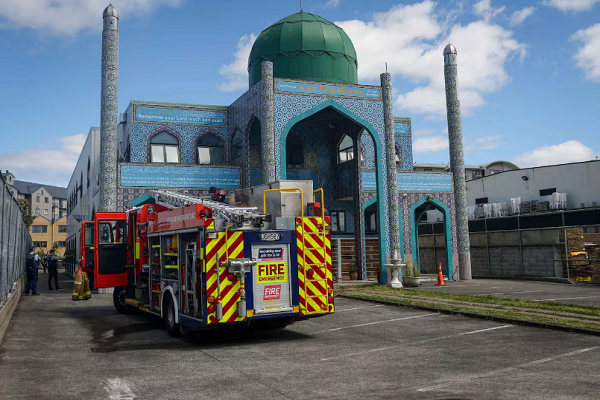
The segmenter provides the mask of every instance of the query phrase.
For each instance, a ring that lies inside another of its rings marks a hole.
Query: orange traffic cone
[[[445,286],[447,285],[444,283],[444,278],[443,276],[441,262],[439,263],[438,278],[438,284],[437,282],[436,286]]]

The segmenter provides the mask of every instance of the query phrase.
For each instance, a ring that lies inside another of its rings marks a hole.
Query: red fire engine
[[[137,309],[162,317],[170,334],[177,337],[184,331],[233,323],[250,323],[274,328],[283,327],[296,320],[334,313],[329,218],[322,203],[322,189],[312,192],[312,181],[283,181],[272,184],[238,191],[229,196],[229,204],[217,195],[216,200],[193,197],[176,192],[156,191],[147,196],[147,203],[123,212],[97,212],[94,221],[83,221],[81,227],[81,260],[84,270],[93,274],[95,288],[114,287],[114,305],[119,312],[127,313]],[[305,193],[312,194],[312,203],[305,200]],[[321,204],[315,201],[320,194]]]

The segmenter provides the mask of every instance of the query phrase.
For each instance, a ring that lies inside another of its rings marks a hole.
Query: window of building
[[[539,191],[540,194],[538,195],[543,196],[550,196],[557,191],[556,188],[550,188],[548,189],[544,189]]]
[[[481,170],[473,170],[472,173],[472,178],[474,179],[478,179],[483,177],[483,171]]]
[[[47,233],[47,228],[49,228],[45,225],[33,225],[32,228],[32,233]]]
[[[207,165],[221,165],[225,164],[224,149],[223,141],[215,135],[211,133],[207,133],[198,139],[197,146],[197,150],[198,164]]]
[[[87,184],[88,189],[90,185],[90,172],[91,166],[90,159],[88,156],[87,169],[87,178],[86,180]]]
[[[484,197],[486,198],[479,198],[475,200],[475,203],[478,204],[486,204],[490,201],[488,201],[488,197]]]
[[[65,248],[66,246],[65,241],[59,241],[57,242],[58,248]]]
[[[40,196],[36,196],[36,202],[40,202],[41,201],[41,197]]]
[[[377,212],[375,211],[366,211],[365,214],[365,232],[368,233],[377,233]]]
[[[49,203],[49,198],[47,197],[45,197],[44,201],[45,203]]]
[[[431,168],[424,168],[423,171],[426,172],[431,172],[434,170]]]
[[[42,189],[41,194],[42,195],[44,195],[44,191]]]
[[[40,211],[39,207],[36,207],[36,214],[39,215],[40,213]]]
[[[47,248],[47,241],[34,241],[33,243],[33,247],[36,248]]]
[[[331,231],[334,232],[345,232],[346,230],[346,212],[344,211],[332,211],[330,212],[331,220]]]
[[[583,233],[586,234],[600,233],[600,226],[594,226],[590,227],[583,227]]]
[[[179,143],[177,138],[173,135],[166,132],[162,132],[155,136],[151,140],[151,162],[156,163],[179,163],[179,149],[178,147]]]
[[[242,156],[243,150],[243,138],[240,130],[236,130],[232,138],[231,143],[231,149],[232,153],[231,157],[233,161],[234,160]]]
[[[59,225],[58,228],[58,232],[61,233],[66,233],[67,231],[67,226],[65,225]]]
[[[297,133],[293,132],[287,139],[286,144],[286,160],[288,167],[294,168],[302,168],[304,161],[304,149],[303,142],[301,138]]]
[[[338,163],[343,163],[354,159],[354,150],[353,141],[351,137],[345,134],[338,146]]]
[[[44,209],[44,215],[48,215],[48,209]]]
[[[400,146],[395,146],[395,160],[396,166],[400,166],[401,162],[401,151],[399,147]]]

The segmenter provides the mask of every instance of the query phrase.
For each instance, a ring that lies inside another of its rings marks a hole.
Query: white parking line
[[[473,331],[460,333],[452,335],[445,336],[418,341],[417,343],[424,343],[439,340],[445,339],[462,336],[466,335],[470,335],[484,332],[513,327],[513,325],[503,325],[501,326],[500,326]]]
[[[533,300],[537,302],[544,301],[555,301],[570,300],[581,299],[596,298],[600,297],[600,296],[582,296],[584,297],[580,297],[562,298],[544,299],[539,299]]]
[[[381,307],[385,305],[381,304],[378,304],[380,305],[375,305],[367,307],[358,307],[354,308],[344,309],[338,310],[340,309],[335,309],[335,312],[333,313],[349,311],[355,310],[368,309],[376,307]]]
[[[312,332],[311,334],[330,332],[359,327],[374,325],[384,323],[406,320],[419,318],[433,316],[437,316],[442,315],[437,313],[432,313],[428,314],[422,314],[414,316],[405,317],[392,319],[388,320],[372,322],[368,323],[354,325],[343,327],[329,329],[320,331]]]
[[[503,368],[480,374],[475,374],[465,378],[453,380],[436,385],[419,389],[416,391],[421,392],[431,391],[458,383],[471,380],[484,378],[515,370],[526,367],[545,363],[559,358],[571,356],[591,351],[600,348],[600,346],[593,346],[595,347],[586,348],[550,357],[533,361],[512,367]]]
[[[429,339],[419,341],[415,342],[410,342],[416,344],[455,337],[474,334],[479,333],[511,327],[514,325],[503,325],[501,326],[460,333],[458,334]],[[372,349],[360,352],[353,353],[321,359],[321,361],[326,361],[343,358],[350,357],[372,353],[382,351],[400,348],[408,346],[404,344],[400,345],[391,346],[380,348]]]

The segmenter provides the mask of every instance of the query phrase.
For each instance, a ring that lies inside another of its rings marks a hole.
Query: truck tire
[[[175,322],[175,314],[172,297],[170,294],[165,294],[165,300],[163,306],[163,317],[166,329],[168,333],[171,337],[176,337],[178,338],[182,336],[180,324]]]
[[[122,314],[132,314],[135,310],[135,308],[127,304],[125,300],[127,297],[127,287],[115,287],[113,293],[113,303],[118,312]]]

